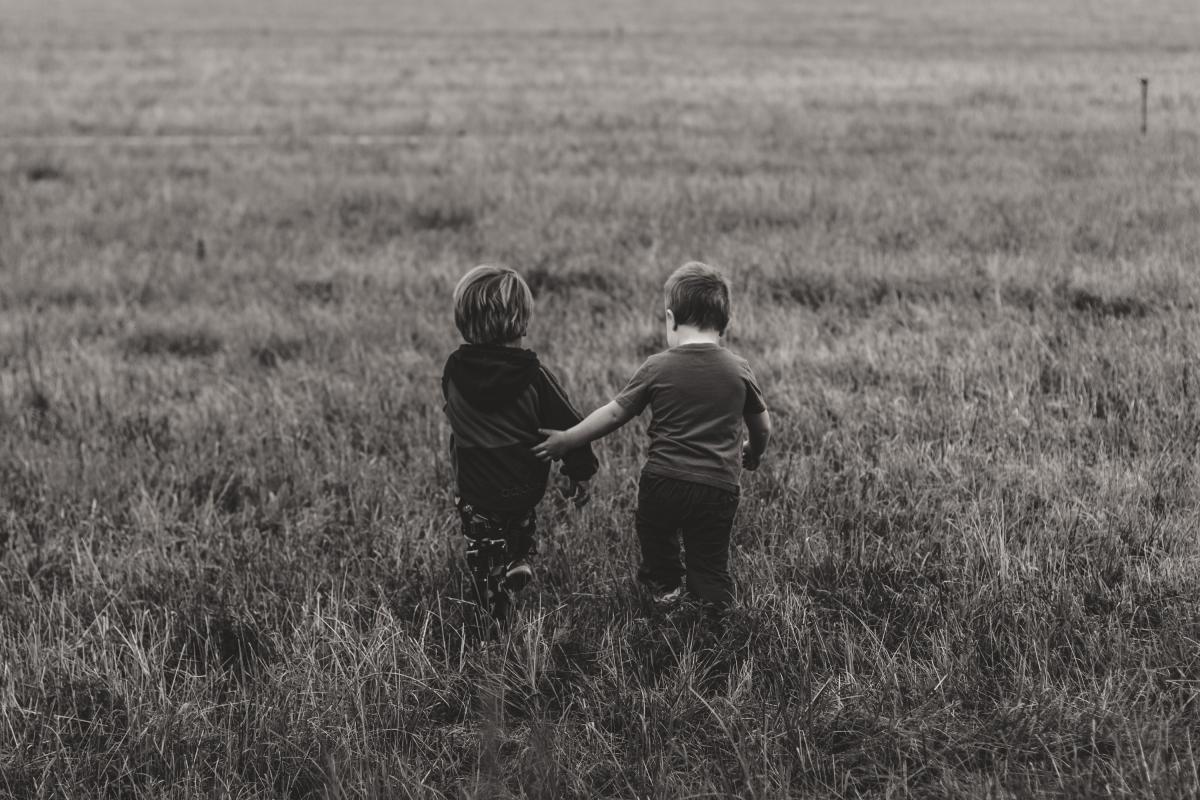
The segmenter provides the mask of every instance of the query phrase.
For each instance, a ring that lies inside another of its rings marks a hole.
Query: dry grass
[[[1192,797],[1200,790],[1197,412],[1200,107],[1195,81],[1200,24],[1189,3],[1017,3],[1002,11],[936,0],[904,5],[758,2],[736,13],[719,4],[440,3],[403,11],[384,5],[128,3],[120,13],[4,0],[13,22],[0,27],[0,678],[0,792],[16,797],[703,796]],[[453,280],[478,261],[506,261],[527,274],[539,297],[531,340],[583,407],[605,401],[661,338],[654,314],[663,275],[690,257],[725,265],[738,294],[730,345],[756,365],[778,425],[769,463],[745,480],[735,562],[742,600],[733,626],[715,633],[686,610],[664,617],[633,589],[632,489],[644,443],[639,424],[603,443],[594,503],[581,516],[547,502],[540,578],[507,635],[483,645],[461,603],[437,376],[456,339],[448,306]],[[1137,76],[1152,76],[1151,134],[1137,135]]]

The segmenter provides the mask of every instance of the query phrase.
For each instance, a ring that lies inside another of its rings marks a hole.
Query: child
[[[529,448],[538,440],[540,427],[567,427],[580,421],[558,381],[531,350],[521,348],[533,307],[532,291],[513,269],[482,265],[468,271],[454,289],[455,324],[466,342],[447,358],[442,379],[444,408],[451,427],[451,462],[456,488],[456,500],[467,545],[467,561],[476,580],[477,599],[495,613],[508,604],[506,591],[490,599],[480,580],[491,543],[503,542],[502,557],[506,564],[500,590],[520,590],[534,575],[527,559],[536,552],[536,507],[546,490],[550,466],[532,455]],[[580,507],[589,500],[588,483],[598,465],[589,445],[584,443],[561,450],[569,488],[565,493]]]
[[[543,430],[547,437],[533,452],[543,459],[556,459],[618,428],[650,406],[649,451],[640,479],[636,525],[643,560],[637,578],[652,588],[661,603],[679,598],[682,579],[686,571],[686,589],[715,611],[727,609],[733,600],[733,584],[728,568],[731,527],[739,501],[739,468],[756,469],[769,441],[770,421],[761,392],[746,361],[719,345],[730,318],[729,286],[720,273],[703,263],[689,262],[674,272],[665,283],[667,350],[647,359],[616,398],[567,431]],[[681,530],[686,567],[680,563],[678,534]],[[740,429],[744,420],[750,438],[743,443]]]

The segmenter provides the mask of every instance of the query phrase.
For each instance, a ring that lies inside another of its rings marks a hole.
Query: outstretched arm
[[[744,420],[749,436],[748,440],[743,444],[742,457],[743,466],[747,469],[753,470],[757,468],[769,442],[771,431],[771,424],[769,413],[765,410],[758,413],[744,415]]]
[[[556,430],[567,429],[579,423],[582,417],[569,401],[560,383],[550,370],[543,365],[540,369],[542,380],[539,384],[540,396],[539,429],[544,428]],[[598,463],[590,447],[585,445],[566,452],[562,458],[562,472],[571,483],[568,493],[578,497],[575,491],[580,482],[585,482],[591,479],[597,471]]]
[[[534,455],[545,461],[561,459],[566,453],[604,436],[622,426],[635,415],[614,401],[595,410],[579,423],[565,431],[558,431],[540,428],[539,432],[548,435],[546,439],[533,448]]]

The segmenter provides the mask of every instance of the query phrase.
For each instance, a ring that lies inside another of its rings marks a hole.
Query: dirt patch
[[[293,360],[299,357],[304,350],[305,344],[303,339],[282,337],[277,335],[271,335],[262,342],[251,349],[251,355],[258,364],[267,369],[273,368],[284,362]]]
[[[24,168],[24,176],[30,183],[65,181],[69,175],[63,167],[48,161],[39,161],[31,164]]]
[[[122,347],[127,354],[137,356],[171,356],[179,358],[204,358],[214,355],[223,349],[223,341],[218,335],[206,328],[193,328],[175,329],[163,327],[153,327],[133,333],[124,340]]]
[[[304,300],[320,304],[328,304],[340,301],[344,293],[341,285],[332,279],[302,279],[294,282],[293,287],[297,294]]]
[[[1152,304],[1139,298],[1121,295],[1106,297],[1084,289],[1065,289],[1058,292],[1060,306],[1095,317],[1119,319],[1128,318],[1144,318],[1155,310]]]

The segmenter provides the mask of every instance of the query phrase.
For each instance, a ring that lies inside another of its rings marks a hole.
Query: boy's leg
[[[528,562],[529,558],[537,553],[536,528],[536,514],[534,509],[525,514],[515,518],[510,523],[506,534],[508,557],[505,576],[505,588],[518,591],[526,586],[533,577],[533,571]]]
[[[640,546],[642,562],[638,572],[638,580],[657,592],[669,592],[680,587],[684,571],[680,558],[678,534],[680,514],[679,493],[675,484],[680,482],[667,478],[643,474],[639,482],[638,503],[636,514],[636,528]]]
[[[458,508],[462,525],[465,548],[465,555],[472,586],[472,599],[483,608],[490,608],[494,602],[489,585],[489,573],[498,548],[502,553],[504,549],[503,531],[497,527],[492,519],[466,503],[459,503]]]
[[[734,585],[729,569],[729,553],[732,528],[739,502],[738,493],[700,485],[694,485],[693,499],[683,525],[683,535],[688,592],[716,611],[724,611],[733,603]]]

